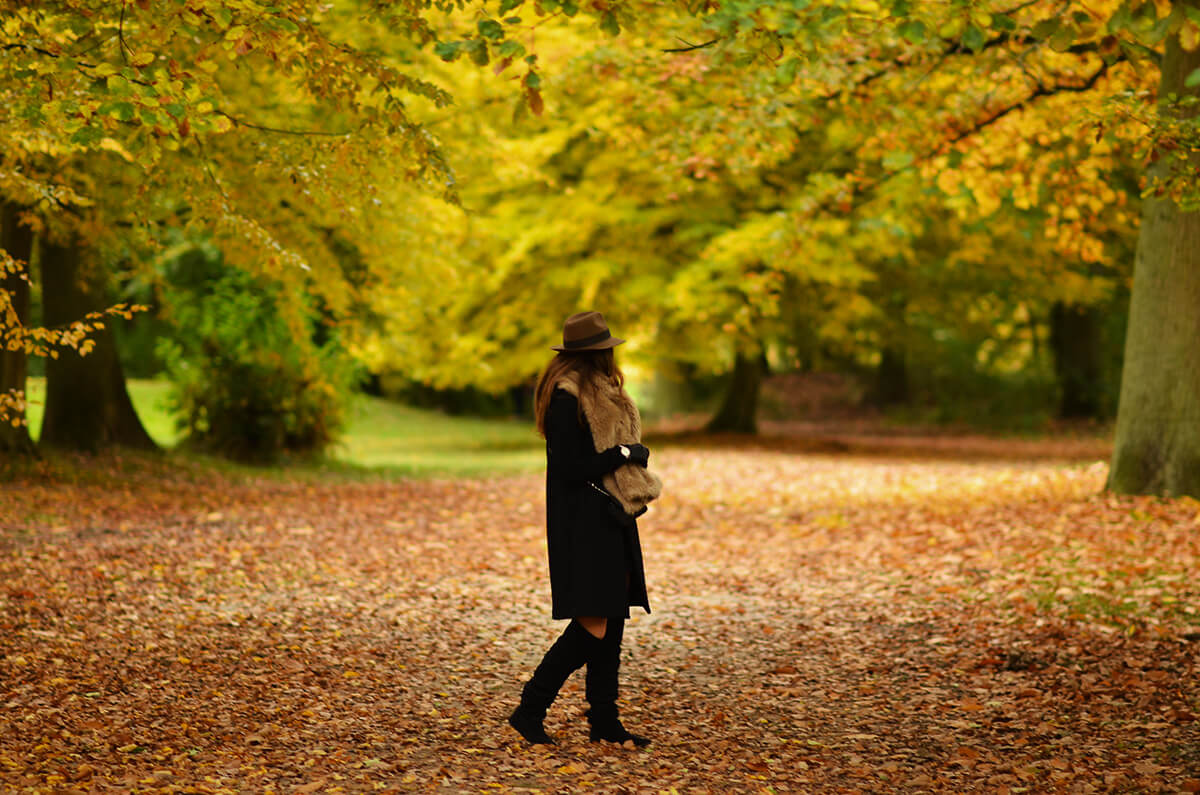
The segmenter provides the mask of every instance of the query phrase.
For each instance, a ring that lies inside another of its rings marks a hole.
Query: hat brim
[[[568,348],[562,345],[551,346],[551,349],[560,352],[578,352],[595,351],[609,349],[624,343],[624,339],[614,337],[611,337],[598,343],[583,347],[576,347]]]

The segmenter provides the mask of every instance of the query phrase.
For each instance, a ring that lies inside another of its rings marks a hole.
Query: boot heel
[[[535,744],[555,744],[554,740],[544,731],[543,722],[547,712],[567,678],[587,662],[597,641],[577,621],[572,620],[560,636],[546,653],[530,679],[523,688],[520,703],[509,718],[507,722],[529,742]]]
[[[632,742],[637,748],[644,748],[650,745],[651,741],[645,737],[631,733],[626,729],[616,715],[615,709],[610,711],[589,709],[586,713],[590,724],[589,739],[595,742],[601,741],[622,744],[626,742]]]
[[[527,741],[533,744],[556,744],[555,740],[545,732],[542,720],[525,712],[519,706],[508,719],[508,723]]]

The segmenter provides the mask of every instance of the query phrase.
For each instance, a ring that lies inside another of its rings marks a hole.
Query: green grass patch
[[[413,408],[376,398],[360,396],[351,408],[347,430],[340,443],[329,451],[330,461],[368,470],[380,470],[395,474],[465,476],[535,471],[545,466],[544,444],[531,421],[454,417],[435,411]]]
[[[299,460],[268,468],[242,467],[205,456],[177,452],[173,457],[184,456],[204,465],[232,472],[325,477],[340,476],[355,478],[378,476],[474,476],[538,471],[545,466],[544,444],[530,421],[455,417],[436,411],[413,408],[370,396],[357,396],[350,405],[346,430],[340,441],[319,460]],[[170,449],[180,442],[180,433],[168,404],[169,384],[165,381],[132,379],[127,382],[132,401],[148,433],[163,448]],[[27,387],[29,426],[35,441],[40,430],[45,394],[44,378],[30,378]]]

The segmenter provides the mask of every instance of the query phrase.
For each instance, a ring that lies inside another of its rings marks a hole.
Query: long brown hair
[[[578,374],[579,388],[585,394],[595,388],[592,384],[594,375],[601,375],[607,378],[618,388],[622,388],[624,384],[624,375],[616,364],[613,350],[609,348],[597,351],[561,351],[550,361],[537,384],[534,405],[537,431],[545,438],[545,419],[554,390],[560,380],[565,376],[572,373]],[[579,420],[583,421],[582,407],[584,400],[580,399]]]

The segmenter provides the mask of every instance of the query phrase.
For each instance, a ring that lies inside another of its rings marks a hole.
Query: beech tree
[[[1130,270],[1120,256],[1136,225],[1135,198],[1113,177],[1127,169],[1140,129],[1110,122],[1097,138],[1095,122],[1113,117],[1109,97],[1149,85],[1119,46],[1105,59],[1096,40],[1058,50],[1031,36],[1050,8],[1024,5],[997,19],[970,5],[926,10],[919,26],[900,3],[866,7],[736,4],[687,17],[673,11],[637,9],[613,41],[598,47],[548,23],[538,33],[542,62],[558,57],[542,85],[546,115],[452,114],[445,120],[453,160],[461,166],[476,259],[462,251],[442,263],[456,273],[459,286],[420,322],[447,325],[434,351],[392,346],[393,364],[408,362],[433,382],[452,387],[468,381],[498,389],[535,371],[563,313],[596,302],[650,343],[628,353],[660,367],[675,357],[709,372],[727,372],[767,351],[786,365],[796,360],[798,324],[849,360],[899,373],[917,334],[947,329],[971,346],[985,367],[1020,368],[1039,350],[1033,323],[1045,323],[1057,301],[1086,307],[1104,301]],[[488,103],[487,75],[460,70],[453,77],[463,95]],[[471,126],[489,146],[457,147]],[[402,340],[406,321],[396,315],[387,336]],[[988,38],[978,24],[1008,30]],[[489,367],[472,365],[482,350]]]
[[[0,305],[4,319],[0,321],[0,330],[21,328],[30,326],[30,288],[26,267],[31,258],[33,242],[33,230],[21,221],[21,208],[13,202],[0,202],[0,253],[4,258],[0,263],[0,293],[4,298]],[[27,370],[27,354],[23,341],[12,339],[0,348],[0,452],[27,456],[33,453],[33,444],[24,421],[24,392]]]
[[[318,295],[334,322],[350,322],[356,293],[368,280],[347,279],[328,243],[329,229],[355,230],[352,237],[367,237],[376,219],[371,210],[394,195],[388,185],[406,183],[453,201],[456,181],[439,148],[409,107],[445,107],[451,94],[421,77],[422,49],[438,44],[439,33],[468,29],[473,41],[444,44],[468,48],[476,64],[514,51],[501,25],[487,15],[466,15],[458,0],[423,4],[297,2],[281,5],[205,0],[179,4],[61,0],[28,3],[7,1],[0,4],[0,195],[5,207],[17,205],[40,226],[61,227],[84,261],[101,264],[117,249],[148,260],[163,230],[185,226],[213,237],[232,263],[284,285],[295,329],[302,328],[303,294]],[[4,347],[13,353],[45,330],[28,328],[22,290],[6,281],[27,264],[18,240],[5,239],[5,278]],[[21,423],[23,369],[4,365],[5,415]],[[124,409],[103,403],[116,391],[98,388],[82,411],[113,416]],[[535,57],[524,62],[526,102],[537,102]],[[69,434],[58,442],[90,447],[116,439]],[[46,282],[47,299],[76,287],[51,281]],[[62,379],[63,368],[52,367],[50,381]],[[80,395],[51,385],[52,395]],[[95,295],[103,273],[88,280]]]
[[[102,326],[91,331],[87,356],[63,355],[50,357],[46,366],[46,400],[39,443],[44,446],[89,451],[111,445],[149,449],[156,447],[137,416],[127,391],[111,330]],[[83,260],[85,249],[74,238],[58,242],[43,241],[40,261],[46,291],[43,303],[44,323],[51,327],[68,325],[76,319],[104,309],[103,273]]]
[[[1196,154],[1196,125],[1200,83],[1200,3],[1174,2],[1172,12],[1177,21],[1166,41],[1158,97],[1166,133],[1156,143],[1155,159],[1149,170],[1148,194],[1145,201],[1135,269],[1114,451],[1108,487],[1122,493],[1200,496],[1200,243],[1200,214],[1197,210],[1196,174],[1200,161]]]
[[[1195,2],[1023,3],[912,4],[899,0],[868,8],[742,3],[721,6],[705,20],[715,43],[737,37],[761,40],[782,73],[814,79],[835,64],[842,70],[838,95],[854,97],[860,118],[873,121],[885,176],[912,165],[950,194],[969,180],[968,194],[981,210],[1008,202],[1046,208],[1057,250],[1099,261],[1097,221],[1115,178],[1094,165],[1117,147],[1149,157],[1142,222],[1139,232],[1116,440],[1109,487],[1123,493],[1200,494],[1200,391],[1196,317],[1200,317],[1196,253],[1196,89],[1200,84],[1200,11]],[[926,75],[906,88],[908,102],[880,105],[874,87],[912,68]],[[842,182],[841,195],[858,206],[881,186],[880,175],[857,171]],[[1047,124],[1078,134],[1090,129],[1097,145],[1069,142],[1061,158],[1046,144],[1059,138]],[[1031,128],[1032,111],[1063,95],[1076,99]],[[1008,139],[1021,167],[1003,169],[1007,158],[977,144]],[[1091,173],[1097,191],[1081,191],[1078,177]],[[842,37],[869,31],[858,50]],[[914,107],[933,107],[932,119],[914,111]]]

